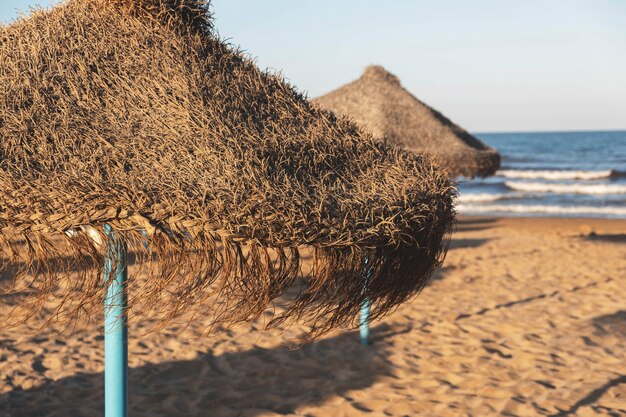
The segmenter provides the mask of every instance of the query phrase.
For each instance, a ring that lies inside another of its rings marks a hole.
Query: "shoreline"
[[[524,225],[534,227],[561,227],[588,226],[592,227],[595,232],[613,232],[615,227],[626,229],[626,219],[597,218],[585,217],[556,217],[512,216],[473,215],[457,215],[457,225],[465,223],[491,221],[503,225],[508,225],[512,227],[518,227]]]

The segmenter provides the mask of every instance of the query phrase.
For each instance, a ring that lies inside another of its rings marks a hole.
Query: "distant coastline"
[[[590,129],[578,130],[574,129],[570,130],[566,129],[560,130],[493,130],[495,131],[487,130],[482,130],[470,131],[471,134],[476,135],[489,135],[512,134],[544,134],[559,133],[563,134],[574,133],[626,133],[626,126],[625,128],[615,129]]]

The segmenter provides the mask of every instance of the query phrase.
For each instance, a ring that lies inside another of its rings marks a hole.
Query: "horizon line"
[[[472,134],[499,134],[522,133],[583,133],[606,132],[606,133],[613,132],[626,132],[626,128],[620,128],[618,129],[576,129],[554,130],[488,130],[474,130],[468,131]]]

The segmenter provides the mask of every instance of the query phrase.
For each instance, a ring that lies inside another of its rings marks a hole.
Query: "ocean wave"
[[[535,179],[558,180],[594,180],[612,178],[625,175],[622,172],[612,170],[592,171],[562,170],[498,170],[496,175],[514,179]]]
[[[459,196],[459,200],[461,204],[472,203],[477,203],[492,202],[500,200],[506,200],[532,197],[532,194],[524,193],[514,193],[510,192],[502,193],[465,193],[461,192]]]
[[[614,194],[626,194],[626,185],[614,184],[585,184],[575,183],[571,184],[555,183],[527,182],[520,182],[508,181],[504,183],[509,188],[517,191],[532,192],[552,193],[565,194],[587,194],[591,195]]]
[[[467,194],[461,193],[459,196],[459,200],[461,204],[468,203],[472,203],[489,202],[496,201],[504,197],[506,194],[495,194],[483,193]]]
[[[626,207],[604,207],[582,206],[530,205],[500,205],[496,204],[490,205],[483,205],[461,204],[457,207],[460,213],[495,213],[502,212],[502,213],[537,214],[581,215],[626,216]]]

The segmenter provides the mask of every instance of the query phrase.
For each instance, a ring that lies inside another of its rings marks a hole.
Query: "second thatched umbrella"
[[[380,66],[369,66],[360,78],[314,100],[322,106],[339,114],[347,115],[370,130],[377,137],[417,153],[425,153],[433,156],[449,171],[452,176],[481,177],[493,175],[500,165],[500,155],[492,148],[486,145],[463,129],[453,123],[440,113],[419,100],[401,86],[399,79]]]

